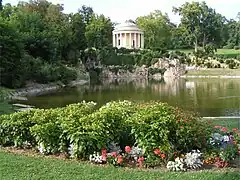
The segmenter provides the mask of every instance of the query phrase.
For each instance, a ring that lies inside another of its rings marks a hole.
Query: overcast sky
[[[106,16],[110,17],[112,21],[121,23],[126,20],[131,19],[135,20],[139,16],[146,15],[155,10],[158,9],[165,13],[166,12],[169,16],[173,23],[178,23],[180,18],[172,13],[172,7],[175,6],[177,7],[187,1],[190,2],[193,0],[48,0],[55,4],[59,3],[60,4],[64,4],[64,8],[66,13],[75,12],[83,5],[91,6],[95,12],[99,14],[103,14]],[[240,10],[240,0],[205,0],[209,6],[210,6],[220,13],[228,18],[236,18],[237,14]],[[3,3],[10,3],[16,5],[20,0],[3,0]]]

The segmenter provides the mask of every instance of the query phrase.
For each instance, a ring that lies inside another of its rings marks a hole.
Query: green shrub
[[[73,128],[77,128],[76,124],[80,118],[92,112],[94,108],[94,104],[88,103],[82,102],[84,103],[73,104],[68,106],[64,108],[59,108],[43,110],[40,110],[32,116],[32,121],[37,122],[34,126],[30,128],[31,133],[34,137],[37,143],[37,146],[42,145],[43,147],[43,152],[47,154],[52,153],[60,152],[62,151],[66,152],[70,141],[68,138],[69,134],[71,134],[70,129]]]
[[[96,110],[96,104],[91,102],[88,103],[84,102],[70,105],[64,108],[48,109],[38,109],[0,116],[0,145],[9,146],[13,145],[19,147],[31,146],[46,154],[52,153],[65,152],[70,153],[73,157],[86,159],[95,151],[99,151],[103,148],[107,148],[108,144],[114,142],[119,144],[122,148],[126,145],[136,145],[144,150],[148,158],[154,156],[153,151],[156,148],[160,148],[163,153],[171,154],[176,151],[187,152],[196,148],[202,150],[207,147],[207,140],[210,138],[211,128],[208,128],[206,123],[202,123],[196,115],[173,107],[163,103],[155,102],[144,104],[140,104],[127,101],[113,102],[108,103],[100,108]],[[72,148],[71,152],[68,148]]]
[[[234,46],[235,51],[236,50],[239,50],[240,48],[240,46]]]
[[[151,155],[154,148],[160,148],[163,152],[168,153],[172,153],[176,151],[188,152],[190,150],[197,148],[203,150],[206,146],[207,139],[210,137],[210,130],[206,126],[200,122],[198,116],[195,115],[189,112],[174,108],[166,104],[162,103],[151,103],[143,105],[129,120],[132,127],[132,132],[139,147],[143,149],[145,153]]]
[[[161,75],[165,75],[164,74],[166,70],[165,68],[161,69],[157,68],[149,68],[148,71],[150,75],[155,75],[153,74],[160,73]]]
[[[234,45],[233,44],[230,44],[223,46],[223,49],[233,49]]]
[[[55,82],[57,81],[68,82],[71,80],[75,80],[77,77],[77,72],[73,69],[68,68],[62,65],[55,64],[51,64],[45,63],[44,64],[40,66],[34,77],[36,78],[34,78],[37,82],[42,83]]]
[[[110,102],[103,106],[97,111],[84,117],[79,119],[79,123],[77,128],[71,128],[70,132],[71,142],[70,142],[74,147],[74,153],[75,157],[82,158],[88,158],[88,155],[92,154],[94,151],[98,151],[102,148],[106,147],[108,143],[113,142],[119,142],[121,135],[125,131],[127,127],[125,123],[126,119],[136,111],[134,104],[128,101],[121,102]]]
[[[15,113],[8,115],[4,115],[0,116],[0,144],[4,146],[13,145],[19,147],[21,147],[28,144],[34,145],[35,141],[33,137],[30,133],[30,127],[31,127],[36,123],[31,121],[31,118],[36,111],[37,110],[32,110],[34,111],[27,111]]]

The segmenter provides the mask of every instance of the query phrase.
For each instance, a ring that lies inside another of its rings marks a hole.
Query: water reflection
[[[38,97],[33,97],[29,98],[28,103],[44,108],[64,106],[71,103],[79,102],[83,100],[96,102],[100,105],[112,100],[122,100],[127,99],[137,101],[143,101],[158,100],[169,103],[171,105],[178,106],[182,108],[198,112],[203,116],[236,116],[240,115],[240,81],[236,79],[182,79],[166,78],[158,81],[154,80],[140,79],[104,79],[99,82],[84,86],[80,86],[75,88],[64,89],[56,93]]]

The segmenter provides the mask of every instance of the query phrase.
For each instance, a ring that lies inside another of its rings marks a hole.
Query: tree
[[[196,52],[198,48],[198,44],[203,46],[203,49],[207,43],[214,43],[214,44],[219,46],[221,43],[221,32],[223,31],[225,19],[224,17],[217,13],[216,13],[214,9],[208,7],[207,5],[204,1],[200,3],[198,2],[193,2],[191,3],[187,2],[180,7],[176,8],[176,7],[173,8],[173,12],[178,13],[181,17],[181,21],[180,26],[184,27],[186,30],[190,39],[191,39],[190,42],[194,44]]]
[[[83,5],[78,11],[82,16],[84,20],[85,25],[88,25],[89,24],[91,20],[94,15],[94,11],[93,11],[92,7],[90,7]]]
[[[3,9],[2,0],[0,0],[0,11]]]
[[[157,10],[155,10],[155,11],[146,16],[138,17],[136,21],[137,25],[144,31],[145,47],[148,48],[166,48],[168,47],[170,43],[171,33],[171,28],[173,28],[173,24],[170,22],[169,17],[165,14],[164,16],[161,11]]]
[[[88,43],[88,47],[92,47],[99,48],[106,46],[109,46],[112,42],[112,35],[113,25],[110,19],[105,17],[104,15],[94,15],[89,23],[86,27],[86,31],[85,33],[86,39]]]
[[[16,30],[14,26],[8,21],[0,17],[0,54],[1,52],[0,61],[0,84],[2,85],[10,88],[19,87],[22,85],[21,76],[21,59],[23,51],[23,46],[21,36]]]

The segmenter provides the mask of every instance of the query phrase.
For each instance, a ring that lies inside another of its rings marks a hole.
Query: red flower
[[[217,128],[221,129],[222,127],[217,125],[217,126],[214,127]]]
[[[126,146],[125,148],[125,152],[129,153],[131,151],[131,147],[130,146]]]
[[[139,157],[138,162],[143,162],[144,161],[144,157]]]
[[[219,157],[215,157],[215,161],[217,162],[221,160],[220,159]]]
[[[143,167],[144,157],[139,157],[138,161],[139,165],[139,167]]]
[[[161,152],[160,149],[156,149],[153,151],[155,153],[153,154],[160,155]]]
[[[107,156],[106,155],[102,155],[102,161],[107,161]]]
[[[232,131],[234,132],[238,131],[238,128],[233,128]]]
[[[161,158],[163,159],[166,158],[166,154],[161,154]]]
[[[123,162],[123,156],[122,155],[118,155],[117,158],[117,162],[118,164],[122,164]]]
[[[106,156],[107,154],[107,150],[106,149],[102,149],[101,152],[102,156]]]
[[[228,132],[228,128],[224,127],[223,128],[222,126],[221,131],[226,132]]]
[[[116,157],[117,157],[117,152],[113,152],[112,151],[111,156]]]

